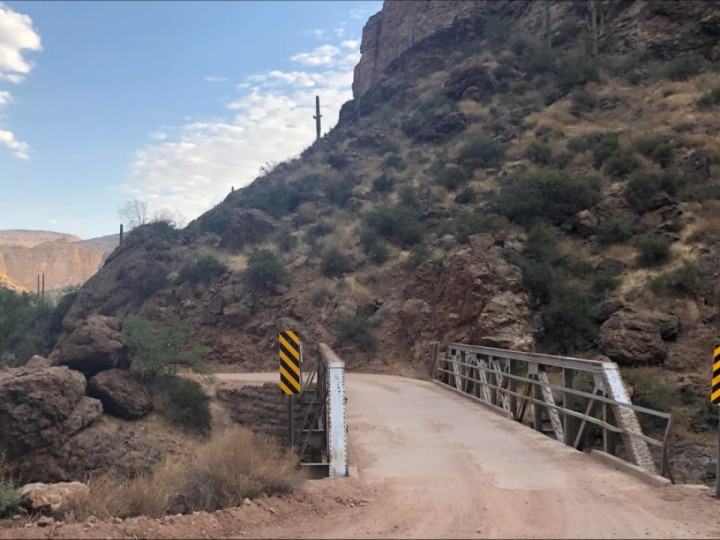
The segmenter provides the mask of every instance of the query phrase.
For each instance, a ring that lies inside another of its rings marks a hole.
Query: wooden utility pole
[[[316,96],[316,115],[312,117],[316,120],[316,140],[319,140],[321,136],[321,120],[320,107],[320,103],[319,96]]]

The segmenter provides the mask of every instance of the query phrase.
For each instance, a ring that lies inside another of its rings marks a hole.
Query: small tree
[[[135,199],[125,201],[117,210],[118,217],[120,218],[121,222],[127,225],[129,230],[148,223],[150,218],[149,216],[148,203],[135,198]]]
[[[274,252],[266,249],[255,249],[248,258],[248,266],[245,272],[245,277],[251,287],[255,291],[260,291],[269,292],[274,291],[276,287],[284,281],[285,277],[285,271],[283,265]]]

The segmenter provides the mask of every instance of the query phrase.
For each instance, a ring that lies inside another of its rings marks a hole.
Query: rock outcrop
[[[72,482],[46,483],[38,482],[36,483],[27,484],[19,489],[20,494],[26,502],[30,510],[34,513],[53,513],[59,510],[64,503],[71,499],[85,496],[89,494],[89,486],[80,482]]]
[[[261,210],[255,209],[236,209],[231,216],[230,222],[220,240],[220,247],[227,249],[238,250],[250,243],[257,243],[262,241],[275,231],[277,224],[275,219]]]
[[[137,419],[147,415],[153,408],[153,403],[150,395],[147,390],[132,374],[125,370],[111,369],[96,374],[88,380],[87,394],[100,400],[103,404],[105,412],[124,419],[131,420]]]
[[[90,376],[101,371],[118,367],[125,368],[129,367],[128,353],[128,347],[121,329],[121,321],[115,317],[92,314],[68,335],[62,337],[51,356],[54,362],[59,365],[64,365],[83,372]]]
[[[628,310],[614,312],[603,324],[600,329],[598,341],[601,352],[616,362],[627,365],[650,363],[662,363],[668,357],[668,349],[665,340],[673,340],[677,335],[679,323],[677,317],[671,315],[659,314],[651,315],[645,314],[641,315]]]

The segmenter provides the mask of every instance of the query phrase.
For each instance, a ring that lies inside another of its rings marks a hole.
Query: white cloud
[[[341,42],[340,46],[344,48],[354,49],[358,48],[360,44],[360,40],[346,40],[342,42]]]
[[[292,61],[297,62],[305,66],[314,66],[329,65],[333,64],[336,56],[340,53],[340,49],[334,45],[325,44],[308,53],[300,53],[295,55],[290,58]]]
[[[227,77],[209,76],[205,76],[204,80],[206,81],[204,82],[227,82],[228,78]]]
[[[299,153],[315,140],[315,95],[320,96],[324,133],[334,126],[341,105],[352,98],[353,69],[359,53],[350,49],[356,47],[357,41],[346,40],[340,46],[324,45],[313,50],[295,55],[290,59],[300,67],[295,70],[271,70],[249,76],[237,86],[240,95],[226,104],[230,116],[219,118],[188,121],[176,128],[163,127],[162,132],[167,138],[138,150],[131,166],[131,176],[118,188],[129,196],[147,200],[151,207],[170,206],[192,219],[223,199],[231,189],[245,186],[258,176],[260,168],[267,163],[283,161]]]
[[[339,28],[334,29],[336,36],[341,37],[341,38],[345,36],[346,32],[345,28],[341,27],[337,27]]]
[[[0,79],[16,84],[20,84],[35,65],[23,56],[26,51],[42,51],[40,37],[33,28],[31,17],[15,12],[0,2]],[[0,143],[13,151],[13,155],[21,159],[29,159],[29,148],[27,143],[17,139],[13,132],[0,129]],[[11,95],[8,91],[0,90],[0,108],[13,101]]]
[[[33,64],[24,57],[24,51],[42,51],[40,37],[32,27],[32,21],[30,17],[13,11],[0,2],[0,78],[15,83],[20,83],[33,67]]]
[[[27,143],[17,140],[12,132],[3,130],[0,130],[0,143],[11,149],[16,157],[23,159],[29,159],[29,153],[28,155],[29,148]]]
[[[321,29],[313,29],[305,31],[305,34],[311,34],[315,36],[315,37],[319,39],[323,39],[325,36],[325,31]]]

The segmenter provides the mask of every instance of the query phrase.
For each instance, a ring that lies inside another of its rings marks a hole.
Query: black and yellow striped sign
[[[713,369],[712,378],[711,397],[711,401],[713,404],[720,405],[720,346],[716,346],[714,350]]]
[[[300,340],[298,332],[294,330],[287,330],[279,333],[280,381],[280,387],[284,394],[291,395],[300,393],[301,387],[301,374],[300,363],[301,359],[300,344]]]

